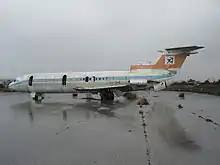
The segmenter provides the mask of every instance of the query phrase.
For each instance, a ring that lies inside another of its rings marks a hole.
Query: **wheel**
[[[79,95],[76,93],[74,93],[72,94],[73,98],[77,97]]]
[[[36,94],[32,96],[32,99],[36,102],[34,103],[40,104],[44,98],[45,97],[41,94]]]

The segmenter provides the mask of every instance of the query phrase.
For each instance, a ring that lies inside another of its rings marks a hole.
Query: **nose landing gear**
[[[31,93],[32,98],[35,102],[36,103],[40,104],[44,98],[44,94],[40,93]]]

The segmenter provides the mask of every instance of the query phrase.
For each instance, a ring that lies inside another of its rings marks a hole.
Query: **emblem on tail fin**
[[[165,65],[171,65],[175,64],[175,56],[165,56]]]
[[[158,51],[163,53],[162,54],[160,58],[159,57],[157,61],[155,64],[145,65],[131,65],[130,70],[148,69],[170,69],[168,70],[175,69],[180,69],[182,66],[186,58],[192,54],[196,54],[199,52],[195,52],[196,50],[204,48],[203,46],[187,46],[189,47],[184,46],[186,47],[178,47],[168,48],[164,50],[166,51]]]

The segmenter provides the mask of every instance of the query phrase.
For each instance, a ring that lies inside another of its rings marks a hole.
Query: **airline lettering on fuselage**
[[[114,81],[109,83],[112,85],[115,85],[120,84],[120,81]]]

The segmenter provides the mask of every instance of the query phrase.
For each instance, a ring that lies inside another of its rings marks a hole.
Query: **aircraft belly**
[[[71,86],[72,85],[68,84],[65,86],[64,86],[60,83],[48,83],[46,87],[46,92],[51,93],[62,93],[71,92],[72,90]]]
[[[61,86],[61,91],[65,93],[73,92],[74,85],[69,83],[65,86]]]
[[[42,92],[40,91],[45,90],[45,83],[38,83],[34,82],[32,86],[28,86],[29,92]]]
[[[51,84],[47,84],[46,91],[50,93],[55,93],[56,92],[60,93],[62,90],[61,84],[59,83],[49,83]]]

